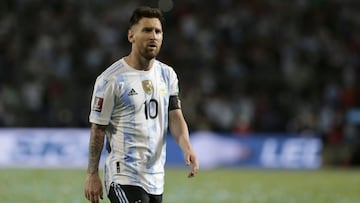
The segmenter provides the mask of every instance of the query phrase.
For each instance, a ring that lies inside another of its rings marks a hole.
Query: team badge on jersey
[[[142,81],[142,86],[145,92],[146,93],[150,95],[151,93],[152,95],[153,89],[154,91],[153,85],[151,80],[146,80]]]
[[[93,110],[99,112],[103,111],[102,110],[103,104],[103,98],[97,97],[95,97],[93,106]]]

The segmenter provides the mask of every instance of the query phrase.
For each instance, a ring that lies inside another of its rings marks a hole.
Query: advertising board
[[[233,135],[219,134],[212,132],[193,132],[191,135],[191,141],[200,161],[200,165],[202,169],[207,169],[219,167],[247,167],[264,168],[287,169],[315,169],[320,167],[322,159],[321,154],[322,148],[322,144],[320,139],[316,137],[300,137],[292,135],[255,134],[244,137],[238,137]],[[23,129],[0,129],[0,143],[2,143],[0,150],[0,167],[21,167],[44,168],[85,168],[87,164],[88,154],[88,146],[90,133],[89,129],[39,129],[25,128]],[[167,139],[167,166],[184,166],[184,162],[182,153],[180,149],[176,144],[173,138],[169,135]],[[106,152],[104,150],[102,156],[100,166],[104,161]]]

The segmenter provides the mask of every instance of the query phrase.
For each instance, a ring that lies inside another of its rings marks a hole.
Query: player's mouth
[[[146,46],[150,49],[157,49],[158,45],[155,43],[150,43]]]
[[[157,46],[155,45],[148,45],[148,49],[155,50],[157,49]]]

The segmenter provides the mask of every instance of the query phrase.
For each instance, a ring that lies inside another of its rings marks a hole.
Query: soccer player
[[[178,79],[174,69],[156,59],[162,44],[163,36],[162,24],[163,16],[159,9],[147,7],[140,7],[134,11],[130,20],[130,27],[128,31],[128,40],[132,45],[130,54],[122,58],[110,66],[96,79],[91,104],[91,110],[89,119],[92,124],[89,147],[89,159],[84,192],[87,199],[94,203],[99,202],[103,197],[102,185],[98,170],[101,152],[106,138],[106,148],[108,152],[105,163],[104,179],[107,195],[110,201],[114,203],[161,203],[164,186],[164,173],[166,138],[168,128],[183,152],[186,165],[192,165],[188,177],[193,177],[198,172],[199,164],[195,153],[190,143],[187,125],[182,113],[179,98]]]

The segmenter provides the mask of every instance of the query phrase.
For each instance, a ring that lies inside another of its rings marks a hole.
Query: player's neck
[[[124,59],[128,65],[134,68],[134,69],[146,71],[150,70],[154,61],[154,59],[149,60],[144,58],[140,56],[138,56],[138,57],[131,53],[132,54],[128,54],[130,55],[124,57]]]

